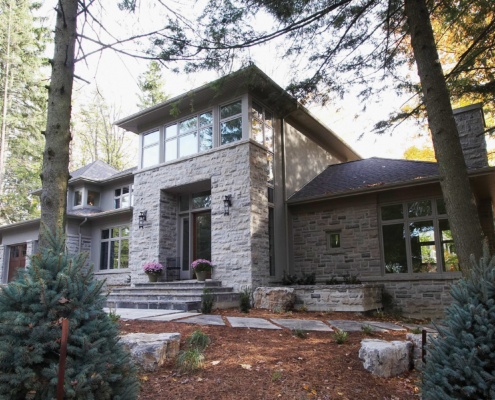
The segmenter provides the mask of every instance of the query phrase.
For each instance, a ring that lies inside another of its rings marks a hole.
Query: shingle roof
[[[79,178],[83,178],[95,180],[103,180],[108,178],[120,172],[114,168],[104,162],[100,160],[97,160],[80,168],[72,172],[71,173],[71,179]]]
[[[394,184],[411,182],[423,178],[430,178],[438,176],[438,168],[436,163],[430,162],[376,158],[370,158],[339,164],[330,165],[325,170],[292,196],[288,202],[294,202],[317,197],[337,195],[374,188],[380,186]]]

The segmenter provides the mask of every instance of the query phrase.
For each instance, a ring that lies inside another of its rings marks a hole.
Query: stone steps
[[[115,288],[107,298],[107,307],[112,308],[162,309],[189,311],[200,309],[204,289],[208,289],[214,297],[214,308],[226,308],[237,307],[239,304],[239,294],[234,292],[232,287],[223,287],[220,281],[209,280],[202,282],[187,280],[189,281],[163,282],[136,284],[135,287]]]

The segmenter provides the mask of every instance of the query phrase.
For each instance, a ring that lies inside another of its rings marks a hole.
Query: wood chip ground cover
[[[370,337],[361,332],[351,332],[345,344],[339,346],[328,332],[308,332],[304,339],[297,337],[288,329],[274,331],[216,326],[202,326],[171,322],[133,321],[120,321],[121,333],[141,332],[152,333],[181,332],[181,348],[185,348],[185,339],[197,328],[210,336],[212,342],[205,352],[205,367],[194,374],[180,374],[172,361],[153,373],[140,374],[142,386],[139,400],[174,399],[312,399],[365,399],[398,400],[418,399],[417,373],[413,371],[400,377],[386,379],[374,376],[364,369],[358,355],[361,340]],[[312,319],[323,321],[335,319],[370,320],[369,316],[349,313],[312,313],[308,312],[276,314],[254,309],[250,314],[242,314],[235,310],[222,310],[215,313],[225,316]],[[405,340],[405,332],[373,333],[373,338],[389,340]]]

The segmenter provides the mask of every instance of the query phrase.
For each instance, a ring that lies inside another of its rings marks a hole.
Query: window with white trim
[[[82,204],[83,193],[82,189],[78,190],[75,190],[74,195],[74,206],[81,206]]]
[[[155,131],[147,133],[143,135],[142,168],[144,168],[158,164],[160,159],[160,148],[159,144],[160,140],[160,134],[159,130],[155,130]]]
[[[238,141],[242,139],[242,102],[243,101],[239,100],[220,107],[220,144],[222,145]]]
[[[272,112],[268,110],[255,101],[252,102],[251,117],[251,135],[254,140],[261,144],[265,146],[273,153],[273,116]]]
[[[212,111],[206,111],[173,124],[169,125],[164,128],[165,136],[165,162],[175,160],[176,158],[183,157],[213,148],[213,115]]]
[[[428,199],[385,205],[381,206],[380,210],[381,220],[381,231],[385,272],[386,274],[397,273],[438,273],[459,271],[458,259],[455,249],[443,199]]]
[[[100,261],[100,270],[124,269],[129,267],[129,237],[130,231],[129,226],[122,226],[118,227],[114,227],[101,230]]]
[[[127,185],[114,189],[114,208],[116,209],[125,208],[129,207],[133,205],[133,185]]]

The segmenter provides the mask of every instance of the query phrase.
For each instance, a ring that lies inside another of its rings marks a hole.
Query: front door
[[[192,213],[187,216],[180,217],[180,237],[181,241],[180,245],[181,263],[181,279],[193,279],[193,272],[190,267],[191,262],[199,258],[204,259],[211,260],[211,211]]]
[[[11,245],[10,248],[9,264],[8,277],[8,282],[10,282],[16,277],[16,273],[18,269],[25,267],[26,263],[26,258],[27,246],[24,242],[24,244]]]

